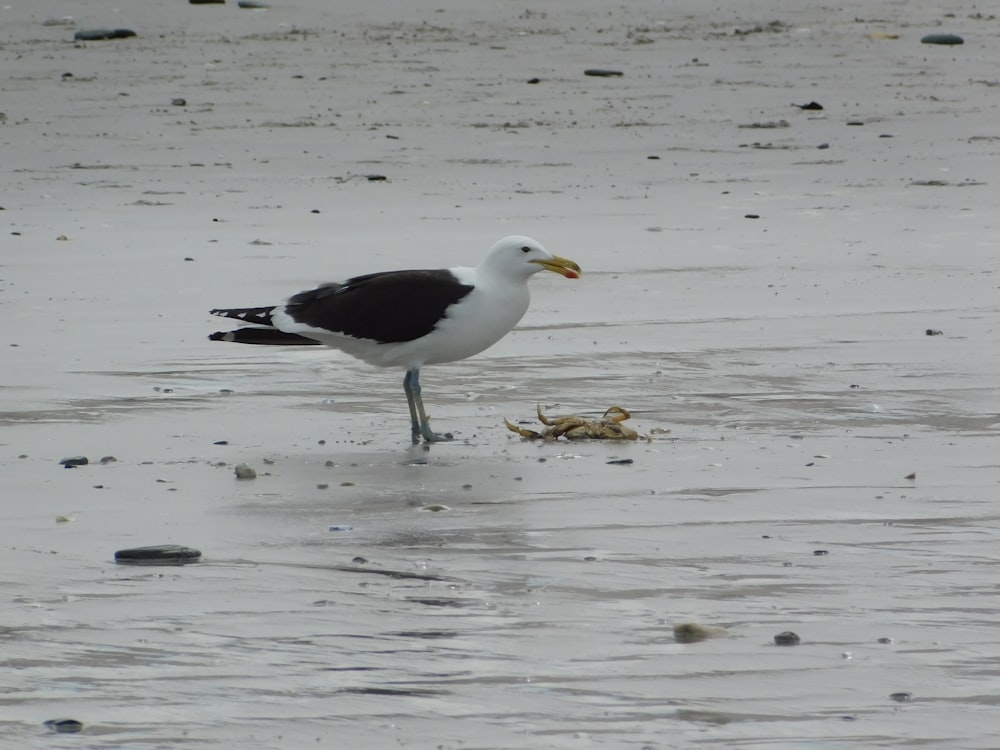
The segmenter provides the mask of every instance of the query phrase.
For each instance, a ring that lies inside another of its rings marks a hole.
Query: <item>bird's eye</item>
[[[521,252],[526,254],[531,252],[531,248],[528,246],[522,246],[521,248]]]

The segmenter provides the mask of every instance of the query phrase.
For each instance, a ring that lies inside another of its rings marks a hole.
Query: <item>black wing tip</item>
[[[315,345],[323,345],[320,341],[299,335],[268,328],[245,327],[230,331],[217,331],[208,336],[208,340],[261,345],[292,345],[296,346]]]

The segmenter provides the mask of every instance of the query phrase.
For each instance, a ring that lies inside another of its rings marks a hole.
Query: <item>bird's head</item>
[[[482,263],[513,276],[528,277],[542,270],[548,270],[572,279],[580,278],[581,272],[580,266],[574,261],[550,254],[537,240],[524,236],[515,235],[506,237],[497,242]]]

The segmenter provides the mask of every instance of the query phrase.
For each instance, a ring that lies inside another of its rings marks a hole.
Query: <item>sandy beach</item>
[[[2,195],[0,421],[0,745],[22,748],[671,748],[996,748],[999,741],[1000,411],[999,245],[1000,17],[975,4],[744,2],[400,3],[275,0],[259,11],[227,4],[12,1],[0,9]],[[392,268],[473,265],[506,234],[528,234],[584,268],[578,282],[543,273],[532,281],[532,306],[517,329],[481,356],[424,370],[424,398],[436,428],[455,434],[453,443],[412,446],[400,372],[376,370],[337,351],[221,344],[206,337],[224,326],[208,309],[274,303],[321,282]],[[533,422],[537,403],[551,414],[596,416],[620,404],[647,441],[530,442],[507,431],[503,419]],[[162,543],[201,549],[196,565],[116,566],[114,551]],[[724,636],[687,644],[673,637],[682,622],[724,628]],[[74,42],[77,31],[132,29],[128,38]],[[963,45],[922,44],[926,34],[960,34]],[[46,720],[79,720],[82,733],[58,734]],[[801,637],[796,646],[774,645],[785,630]],[[257,470],[252,481],[234,477],[241,462]],[[63,469],[69,456],[88,456],[88,465]]]

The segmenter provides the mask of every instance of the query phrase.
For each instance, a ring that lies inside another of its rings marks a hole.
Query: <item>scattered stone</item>
[[[890,645],[894,643],[894,639],[891,637],[880,637],[876,640],[879,644]]]
[[[72,468],[89,464],[89,459],[85,456],[75,456],[63,458],[59,462],[64,468]]]
[[[111,455],[107,455],[100,458],[99,462],[101,465],[105,465],[119,461],[115,456]]]
[[[81,41],[90,41],[107,40],[134,37],[138,36],[133,30],[125,28],[120,28],[116,29],[101,29],[81,30],[74,33],[74,40]]]
[[[920,41],[925,44],[940,45],[960,45],[964,43],[964,39],[960,36],[954,34],[942,33],[932,33],[922,37]]]
[[[900,691],[902,692],[896,692],[889,695],[890,699],[891,699],[897,702],[908,702],[912,701],[913,695],[911,692]]]
[[[865,122],[861,121],[853,120],[855,121],[848,121],[846,124],[849,126],[863,126]]]
[[[226,0],[189,0],[190,4],[194,5],[211,4],[224,4]]]
[[[55,523],[69,523],[74,520],[71,516],[63,515],[57,515],[55,519]]]
[[[353,527],[349,525],[332,525],[328,527],[328,531],[335,532],[348,532],[353,530]]]
[[[351,487],[356,486],[354,482],[350,481],[342,481],[339,486],[344,487]]]
[[[759,219],[761,215],[752,213],[750,214],[745,214],[744,218],[749,219]]]
[[[596,77],[623,77],[623,72],[618,70],[595,68],[591,68],[584,71],[584,75]]]
[[[270,5],[264,2],[260,2],[259,0],[238,0],[238,8],[249,9],[257,9],[255,10],[269,9]]]
[[[53,719],[44,721],[43,725],[53,731],[60,733],[80,733],[83,729],[83,723],[75,719],[63,718]]]
[[[541,82],[541,78],[533,77],[535,78],[528,79],[527,82],[529,84],[537,84]]]
[[[626,458],[624,459],[614,459],[606,461],[607,464],[612,465],[630,465],[634,463],[634,460],[630,458]]]
[[[682,623],[674,626],[673,633],[675,640],[679,643],[693,643],[703,641],[711,638],[728,637],[729,633],[725,627],[706,625],[690,623]]]
[[[829,551],[824,549],[817,549],[813,551],[814,556],[824,556],[829,554]]]
[[[377,174],[370,174],[366,176],[367,180],[375,182],[382,181],[387,181],[387,177],[385,175]]]
[[[355,564],[366,564],[370,561],[362,556],[355,556],[351,562]]]
[[[793,103],[793,105],[801,110],[808,111],[821,111],[825,108],[819,103],[815,101],[811,101],[806,104],[797,104]]]
[[[181,97],[171,99],[171,106],[178,106],[182,107],[187,105],[186,99]]]
[[[802,642],[800,636],[791,631],[785,631],[774,636],[774,644],[781,646],[791,646],[798,645]]]
[[[938,336],[943,335],[943,331],[938,329],[926,329],[925,335],[930,336]]]
[[[317,484],[317,489],[321,490],[325,490],[329,488],[329,484],[325,483],[321,483]]]
[[[251,467],[245,463],[241,463],[234,468],[235,477],[239,480],[246,480],[255,479],[257,475],[256,471]]]
[[[433,512],[450,511],[451,509],[450,507],[443,504],[433,503],[421,507],[420,510]]]
[[[115,552],[115,562],[121,564],[148,565],[181,565],[196,562],[200,559],[202,554],[199,550],[181,545],[168,544],[166,545],[157,545],[119,550]]]
[[[911,480],[911,481],[916,479],[916,472],[911,472],[911,473],[905,476],[904,479]]]
[[[219,440],[213,442],[213,445],[220,445],[220,446],[229,444],[229,440]]]
[[[737,127],[741,129],[777,129],[790,127],[790,123],[786,120],[783,119],[776,121],[756,122],[743,124],[739,124]]]

